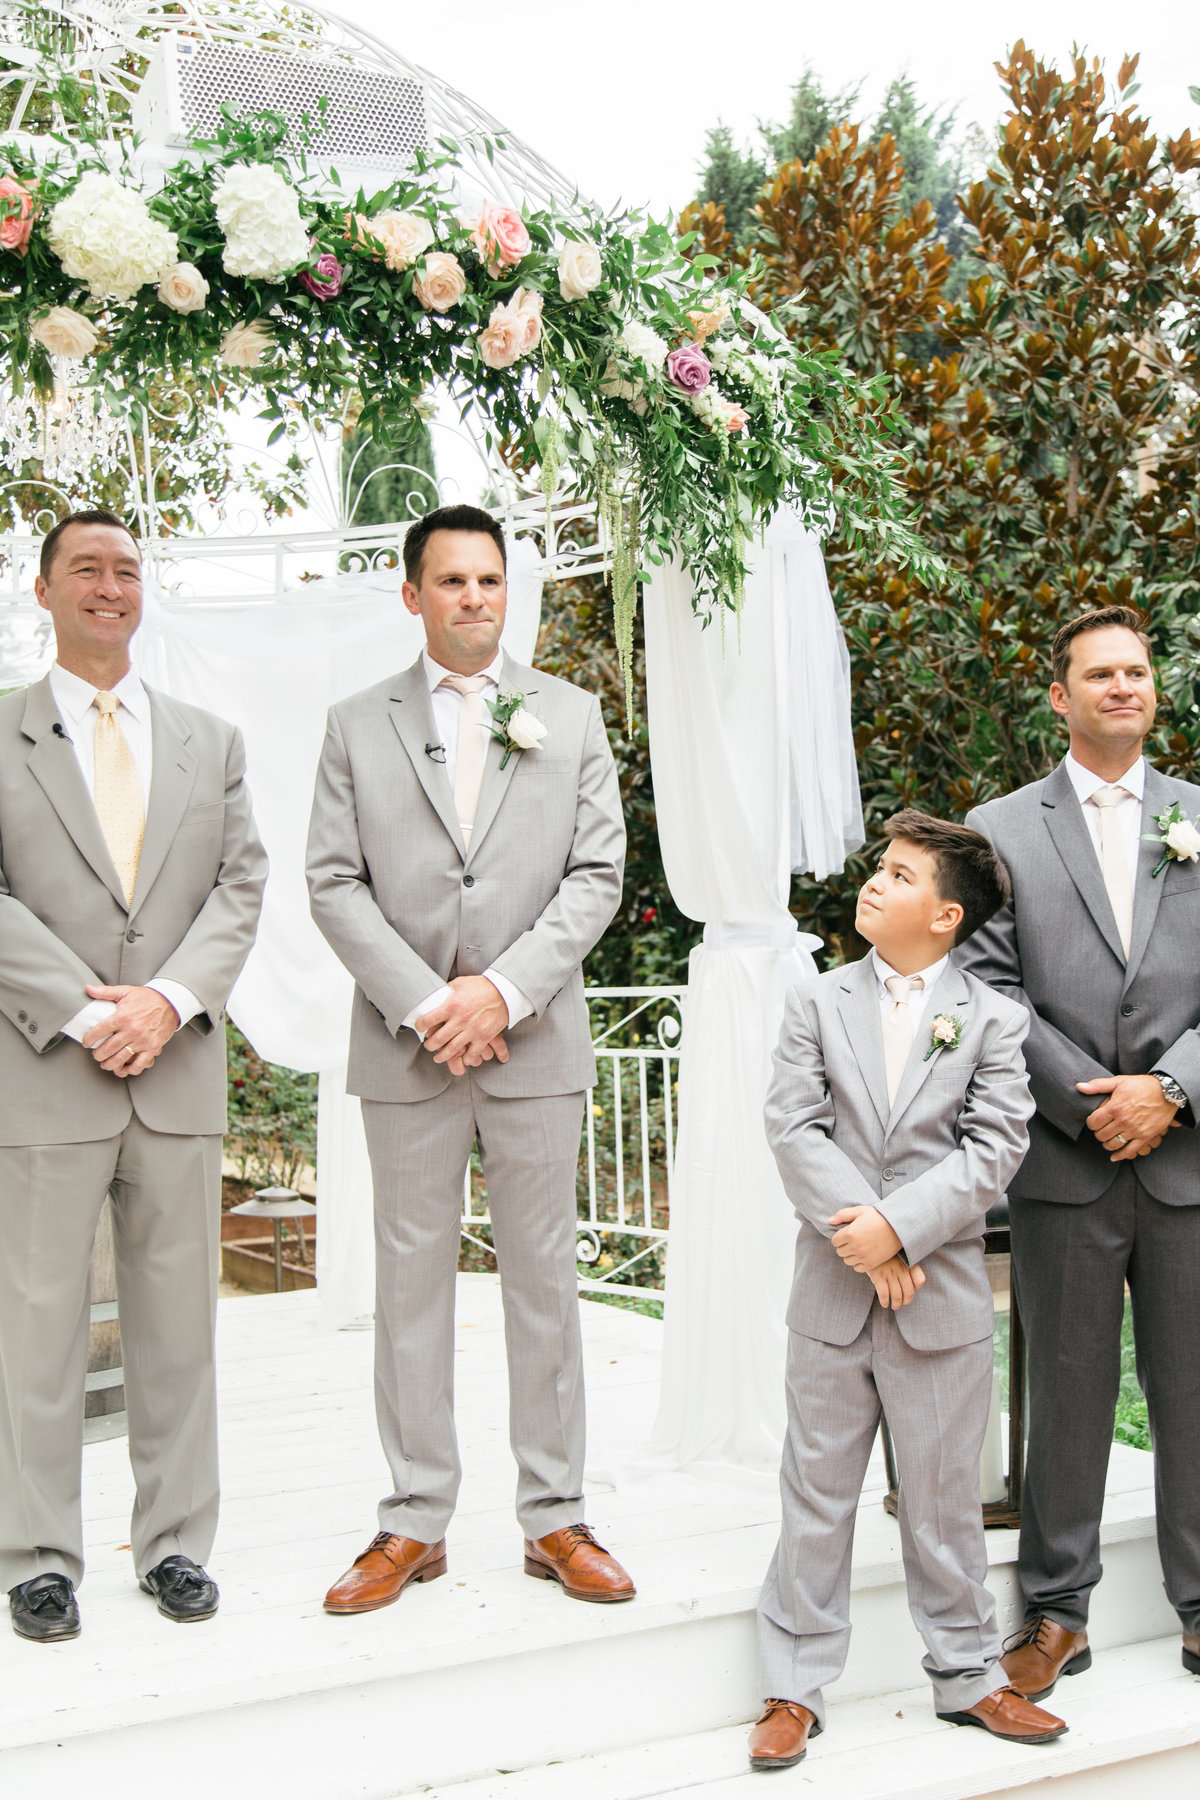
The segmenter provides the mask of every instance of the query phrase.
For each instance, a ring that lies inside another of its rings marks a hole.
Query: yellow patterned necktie
[[[135,759],[116,716],[121,703],[113,692],[97,692],[92,703],[99,713],[94,737],[94,802],[101,829],[121,883],[127,906],[133,897],[144,832],[145,819],[142,786]]]

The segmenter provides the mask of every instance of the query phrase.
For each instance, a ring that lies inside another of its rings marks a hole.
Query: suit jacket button
[[[24,1011],[19,1011],[18,1016],[18,1021],[23,1024],[27,1022],[28,1014]]]
[[[1132,1015],[1135,1009],[1131,1003],[1126,1002],[1122,1004],[1120,1009],[1122,1016],[1127,1017]]]
[[[475,879],[473,875],[469,874],[465,874],[462,881],[462,885],[467,888],[473,887],[475,883]]]
[[[36,1033],[38,1029],[38,1025],[35,1021],[31,1021],[28,1025],[28,1031],[31,1035]]]
[[[890,1181],[894,1176],[894,1170],[890,1167],[884,1169],[882,1173],[884,1180]]]

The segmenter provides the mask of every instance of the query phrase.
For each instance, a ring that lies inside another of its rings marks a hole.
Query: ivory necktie
[[[96,724],[94,742],[94,802],[101,829],[118,875],[128,905],[132,900],[142,845],[145,821],[142,785],[134,757],[116,716],[121,703],[113,692],[97,692],[92,703],[100,715]]]
[[[893,1105],[913,1045],[913,1027],[909,996],[912,991],[923,989],[924,983],[921,976],[907,977],[893,975],[885,979],[885,986],[895,1002],[882,1015],[882,1033],[889,1108]]]
[[[1098,788],[1090,799],[1099,810],[1100,859],[1103,877],[1124,952],[1128,956],[1132,932],[1133,896],[1130,865],[1122,827],[1118,819],[1116,809],[1127,796],[1127,790],[1117,784]]]
[[[451,688],[462,696],[459,721],[455,769],[454,794],[456,813],[468,849],[476,813],[483,775],[486,747],[484,729],[490,717],[482,692],[489,683],[487,676],[468,677],[458,674],[447,674],[439,685]]]

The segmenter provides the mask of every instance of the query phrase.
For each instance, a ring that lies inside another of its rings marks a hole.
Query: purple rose
[[[691,397],[697,395],[709,385],[713,372],[711,362],[697,344],[689,343],[671,351],[667,357],[666,368],[669,379]]]
[[[346,276],[343,266],[332,252],[325,252],[318,256],[312,268],[301,273],[299,277],[300,282],[312,295],[320,300],[326,300],[337,296],[341,290]]]

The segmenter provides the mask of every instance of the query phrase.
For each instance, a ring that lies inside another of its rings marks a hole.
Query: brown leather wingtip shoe
[[[774,1698],[766,1700],[764,1712],[754,1726],[749,1741],[749,1763],[752,1770],[782,1769],[794,1766],[805,1758],[809,1738],[819,1735],[820,1729],[811,1710],[797,1702]]]
[[[1060,1676],[1071,1676],[1089,1669],[1092,1659],[1085,1631],[1074,1633],[1040,1612],[1032,1615],[1006,1645],[1000,1662],[1013,1689],[1027,1700],[1038,1701],[1051,1694]]]
[[[937,1713],[940,1720],[962,1726],[978,1726],[1000,1739],[1022,1744],[1042,1744],[1051,1742],[1065,1733],[1068,1728],[1062,1720],[1034,1705],[1010,1687],[1005,1687],[988,1696],[974,1707],[953,1713]]]
[[[445,1539],[430,1546],[413,1539],[380,1532],[347,1572],[328,1590],[323,1609],[333,1614],[354,1614],[377,1609],[394,1602],[408,1584],[431,1581],[447,1572]]]
[[[578,1600],[600,1603],[622,1602],[636,1597],[636,1589],[632,1580],[617,1560],[599,1545],[590,1529],[585,1524],[575,1524],[536,1540],[524,1540],[524,1568],[526,1574],[539,1579],[557,1581],[567,1595]]]

